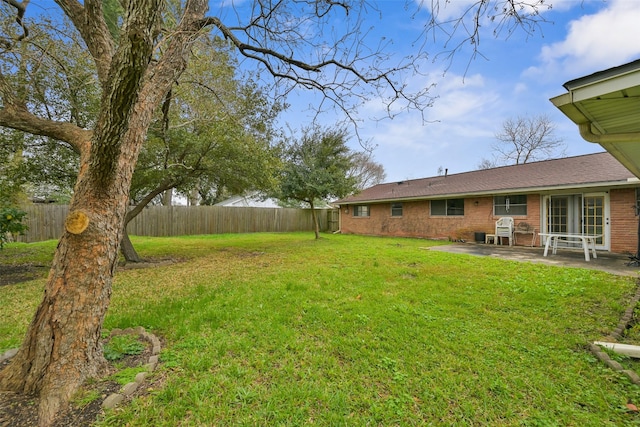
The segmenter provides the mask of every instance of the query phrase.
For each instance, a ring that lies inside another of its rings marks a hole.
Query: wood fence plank
[[[310,209],[201,206],[184,207],[180,206],[149,206],[128,224],[127,231],[131,235],[162,237],[168,236],[233,233],[313,231],[313,222]],[[64,230],[64,222],[69,210],[67,205],[34,204],[22,209],[27,212],[26,221],[29,228],[24,236],[20,236],[18,240],[24,242],[33,242],[60,238]],[[337,210],[320,210],[318,214],[321,231],[337,231]]]

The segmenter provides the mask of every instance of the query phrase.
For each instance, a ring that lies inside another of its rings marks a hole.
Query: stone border
[[[160,340],[154,335],[148,332],[142,327],[119,329],[113,329],[110,334],[110,337],[121,335],[132,335],[136,334],[150,343],[152,347],[151,354],[146,365],[146,372],[141,372],[137,374],[134,381],[126,384],[122,387],[119,393],[112,393],[103,401],[102,406],[105,409],[112,409],[124,400],[124,397],[133,394],[150,373],[154,371],[158,365],[161,348]],[[13,357],[18,351],[17,347],[16,349],[11,349],[0,355],[0,363]]]
[[[112,409],[123,401],[125,396],[129,396],[133,394],[150,373],[154,371],[158,364],[161,347],[159,339],[154,335],[148,332],[142,327],[128,328],[123,330],[119,329],[113,329],[110,334],[111,337],[122,335],[132,335],[136,334],[141,338],[145,339],[151,343],[152,347],[151,355],[148,360],[145,366],[147,371],[138,373],[133,382],[128,383],[123,386],[119,393],[112,393],[103,401],[102,406],[105,409]]]
[[[625,374],[631,381],[634,385],[640,385],[640,377],[635,371],[629,370],[625,370],[623,366],[618,362],[611,359],[609,355],[598,345],[594,343],[589,343],[589,349],[596,358],[615,371]],[[635,310],[640,300],[640,281],[636,282],[639,286],[634,297],[632,298],[628,307],[615,330],[605,338],[606,340],[616,344],[621,338],[631,322]]]
[[[13,357],[18,351],[17,347],[16,349],[12,349],[8,350],[0,356],[0,363],[4,362],[4,361],[9,359]]]

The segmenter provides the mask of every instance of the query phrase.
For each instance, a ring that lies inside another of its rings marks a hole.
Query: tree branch
[[[88,0],[84,1],[84,7],[79,1],[73,0],[55,0],[69,18],[80,33],[86,44],[95,62],[98,76],[103,88],[106,84],[108,79],[114,53],[115,53],[115,45],[103,15],[102,10],[102,0]]]
[[[407,75],[418,73],[418,65],[424,58],[421,53],[389,66],[393,53],[385,51],[391,46],[391,41],[380,40],[372,42],[368,37],[371,30],[363,29],[368,2],[338,1],[316,2],[291,0],[265,3],[255,1],[253,13],[245,26],[227,26],[218,17],[207,17],[202,20],[201,26],[213,26],[243,56],[258,63],[276,80],[274,86],[283,98],[297,87],[322,93],[327,104],[341,111],[350,122],[357,123],[354,112],[358,106],[369,100],[372,93],[380,97],[387,106],[386,115],[391,118],[402,111],[409,109],[421,111],[432,104],[432,98],[428,93],[431,86],[421,87],[411,94],[404,81]],[[346,27],[343,35],[334,40],[323,41],[318,38],[328,34],[335,35],[334,16],[329,16],[329,11],[344,12],[339,17]],[[318,112],[325,106],[324,102],[316,108]],[[356,9],[355,4],[360,4],[360,10]],[[332,26],[325,30],[324,26]]]
[[[172,180],[166,179],[146,195],[141,201],[137,203],[135,207],[127,212],[124,223],[125,226],[134,218],[156,197],[160,194],[167,190],[174,188],[177,184]]]
[[[551,9],[552,4],[545,4],[545,0],[477,0],[469,4],[462,13],[457,14],[455,18],[448,17],[445,10],[451,0],[431,0],[430,5],[426,5],[427,0],[420,0],[420,7],[428,8],[430,12],[430,18],[424,29],[424,42],[437,39],[441,33],[447,39],[444,45],[446,50],[437,56],[444,56],[451,66],[455,55],[469,45],[472,51],[468,61],[467,67],[479,56],[484,56],[480,50],[482,20],[491,21],[493,29],[492,34],[496,38],[501,36],[506,32],[505,38],[509,38],[517,29],[522,29],[529,37],[542,28],[540,24],[547,21],[540,13],[540,9]],[[447,48],[451,42],[455,43],[452,48]],[[440,19],[444,14],[444,18]]]
[[[108,184],[115,175],[124,136],[128,130],[132,111],[137,102],[144,77],[150,63],[153,47],[153,38],[160,14],[160,0],[139,0],[129,3],[129,9],[126,14],[127,18],[123,26],[123,33],[109,73],[109,79],[104,86],[101,111],[95,128],[90,160],[92,178],[100,185]],[[100,29],[105,32],[103,39],[109,32],[105,25]]]
[[[16,1],[18,0],[2,0],[2,1],[15,8],[17,12],[16,16],[15,21],[22,29],[22,34],[14,41],[20,41],[29,36],[29,32],[23,20],[25,12],[30,0]],[[12,45],[12,41],[6,40],[1,43],[9,49]]]
[[[40,118],[19,107],[5,107],[0,110],[0,126],[4,126],[36,135],[50,137],[67,143],[79,154],[87,152],[90,146],[92,131],[82,129],[72,124],[64,122],[58,122]]]

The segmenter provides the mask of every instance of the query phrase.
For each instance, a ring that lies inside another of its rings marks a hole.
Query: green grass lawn
[[[585,349],[588,343],[602,338],[615,328],[637,286],[634,279],[593,271],[430,251],[426,247],[442,243],[423,240],[329,235],[316,242],[310,232],[285,234],[254,234],[132,239],[143,257],[176,257],[182,262],[156,268],[118,271],[110,304],[105,329],[143,326],[165,340],[160,367],[153,375],[161,385],[131,404],[108,413],[98,426],[235,426],[239,425],[406,426],[615,426],[640,424],[640,415],[626,411],[628,401],[640,405],[640,390],[623,375],[608,369]],[[0,287],[0,351],[18,345],[41,296],[43,280]],[[0,262],[9,262],[23,252],[52,253],[56,242],[9,246],[0,252]]]

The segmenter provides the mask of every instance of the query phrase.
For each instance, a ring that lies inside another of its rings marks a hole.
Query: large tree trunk
[[[167,189],[172,189],[175,184],[172,180],[167,180],[157,186],[154,190],[150,192],[132,209],[128,210],[124,221],[123,232],[123,236],[121,240],[121,252],[127,262],[141,262],[142,260],[138,254],[129,238],[126,228],[130,221],[143,211],[143,210],[157,195],[165,193],[166,194]]]
[[[164,191],[162,198],[162,205],[165,206],[170,206],[172,205],[173,193],[173,189],[169,189],[169,190]]]
[[[129,130],[123,139],[123,146],[128,148],[120,158],[121,171],[109,180],[110,185],[99,184],[84,161],[65,225],[65,231],[56,250],[42,300],[21,347],[8,366],[0,372],[0,388],[40,396],[39,415],[40,425],[45,426],[53,422],[56,415],[68,402],[72,395],[86,379],[99,376],[105,363],[100,344],[101,328],[110,300],[112,279],[115,271],[128,201],[128,191],[139,145],[144,136],[144,123],[132,119]]]
[[[137,252],[130,239],[125,225],[125,229],[123,231],[123,235],[121,241],[121,252],[124,257],[126,262],[138,263],[143,261]]]
[[[43,299],[30,325],[23,344],[8,366],[0,374],[0,387],[28,394],[40,395],[39,417],[41,425],[48,425],[57,413],[67,402],[84,380],[99,375],[104,364],[100,343],[101,327],[110,299],[112,278],[116,264],[127,198],[127,193],[97,191],[89,185],[84,185],[85,190],[77,191],[66,222],[66,231],[59,242],[48,278]],[[127,179],[121,177],[114,187],[125,188]]]
[[[138,154],[155,110],[186,67],[190,46],[206,23],[202,20],[208,7],[207,0],[190,0],[184,4],[184,14],[173,34],[164,40],[162,51],[149,68],[155,42],[160,33],[162,0],[138,0],[124,3],[127,7],[117,49],[111,38],[99,0],[86,0],[82,2],[59,0],[58,4],[83,37],[94,59],[103,93],[95,129],[90,131],[65,122],[57,122],[39,117],[28,111],[26,103],[1,79],[2,103],[0,114],[3,125],[27,132],[59,139],[68,142],[81,153],[80,171],[66,226],[67,230],[59,242],[41,302],[20,348],[7,367],[0,372],[0,389],[32,394],[40,396],[40,424],[45,425],[52,423],[55,415],[85,379],[99,374],[104,361],[99,341],[103,320],[109,304],[112,280],[124,227],[130,185]]]
[[[127,207],[129,187],[139,148],[144,138],[149,120],[149,114],[133,115],[126,131],[120,138],[120,151],[117,156],[118,169],[116,173],[107,165],[92,165],[95,155],[93,150],[82,155],[80,171],[69,213],[65,221],[65,231],[59,242],[48,277],[43,298],[19,350],[4,370],[0,371],[0,389],[40,396],[39,415],[40,426],[50,425],[59,411],[65,407],[72,395],[86,379],[99,376],[105,364],[100,344],[101,328],[110,300],[112,279],[115,271]],[[101,142],[94,138],[92,146]]]
[[[47,281],[43,299],[30,325],[22,345],[7,367],[0,372],[0,389],[40,396],[39,421],[41,426],[51,425],[59,411],[67,404],[71,396],[87,378],[98,376],[104,364],[100,342],[101,328],[110,300],[112,280],[124,227],[130,184],[137,158],[155,109],[187,64],[185,54],[199,27],[193,26],[183,31],[178,30],[165,51],[162,59],[150,73],[146,72],[150,63],[156,20],[159,16],[160,0],[138,0],[129,3],[127,30],[110,66],[108,79],[103,81],[104,95],[96,127],[87,140],[79,140],[87,135],[81,131],[63,133],[69,126],[55,124],[58,135],[79,135],[76,144],[81,151],[80,173],[65,225],[66,230],[58,245]],[[180,25],[188,25],[203,16],[207,3],[203,0],[189,2],[189,18]],[[37,127],[42,121],[23,112],[18,103],[4,105],[5,112],[18,112],[31,121],[26,125],[16,124],[26,130]],[[84,25],[85,15],[69,10],[78,25]],[[85,1],[95,9],[97,3]]]
[[[313,201],[309,201],[314,227],[315,239],[319,239],[320,237],[319,220],[318,222],[317,214]]]

